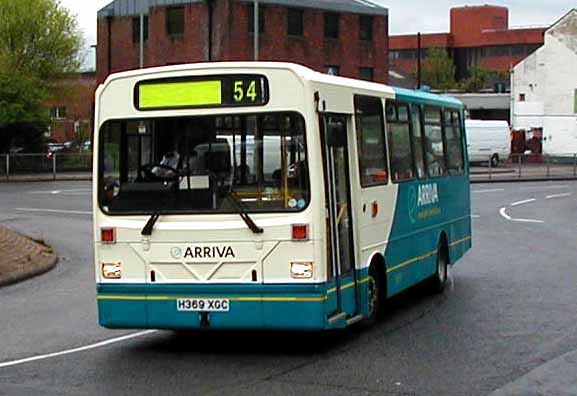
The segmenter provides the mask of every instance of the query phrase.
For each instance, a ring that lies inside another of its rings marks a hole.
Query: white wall
[[[546,32],[544,45],[514,68],[512,76],[512,118],[511,122],[514,129],[542,127],[544,136],[543,151],[550,154],[577,153],[577,114],[575,114],[575,91],[577,87],[577,9],[573,11]],[[525,94],[525,102],[520,101],[520,94]]]

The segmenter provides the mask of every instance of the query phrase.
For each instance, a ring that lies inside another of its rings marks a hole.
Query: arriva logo
[[[429,184],[425,184],[418,186],[417,199],[417,207],[421,207],[438,203],[439,202],[438,187],[436,183]]]

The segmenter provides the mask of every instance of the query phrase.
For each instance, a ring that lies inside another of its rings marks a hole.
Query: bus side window
[[[425,158],[429,177],[438,177],[446,174],[446,168],[443,135],[442,113],[440,108],[435,106],[426,106],[425,109],[424,135],[425,151]]]
[[[412,138],[414,159],[417,176],[420,179],[426,178],[423,147],[422,128],[421,118],[422,114],[421,107],[417,105],[413,105],[411,108],[411,114],[412,126],[411,130]]]
[[[409,108],[407,104],[391,102],[387,102],[387,123],[388,141],[390,161],[391,177],[394,182],[409,180],[414,179],[415,176],[413,158],[411,146],[411,138]]]
[[[382,103],[381,98],[361,96],[355,96],[354,100],[355,106],[355,119],[357,139],[360,178],[362,187],[368,187],[387,184],[388,178],[385,137],[384,132],[384,120]]]
[[[447,168],[450,175],[458,175],[464,173],[464,166],[463,145],[461,131],[461,125],[460,116],[457,111],[451,111],[447,110],[445,113],[445,131],[447,154]]]

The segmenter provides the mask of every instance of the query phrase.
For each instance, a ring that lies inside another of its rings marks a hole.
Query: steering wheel
[[[179,175],[178,170],[170,166],[158,163],[149,163],[139,167],[139,178],[142,178],[143,180],[160,181],[170,181],[177,180]],[[172,173],[172,176],[171,174],[160,176],[151,171],[155,168],[163,169]]]

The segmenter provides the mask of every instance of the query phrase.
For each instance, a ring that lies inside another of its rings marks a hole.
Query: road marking
[[[520,187],[520,190],[539,190],[556,189],[561,189],[570,187],[567,185],[552,185],[550,186],[542,186],[524,187]]]
[[[8,367],[18,365],[35,361],[47,359],[76,353],[99,348],[124,341],[144,336],[157,332],[157,330],[147,330],[107,340],[84,346],[57,352],[41,355],[26,358],[17,360],[0,363],[0,368]]]
[[[546,199],[552,199],[557,198],[568,197],[572,195],[571,193],[566,193],[562,194],[558,194],[550,195],[546,196]]]
[[[18,211],[29,212],[50,213],[68,214],[83,215],[90,215],[93,213],[89,211],[82,211],[66,210],[50,209],[28,208],[16,208],[14,209]]]
[[[528,199],[512,203],[510,205],[514,207],[515,206],[517,206],[529,203],[534,202],[537,200],[533,198],[532,199]]]
[[[488,189],[486,190],[471,190],[472,193],[485,193],[498,192],[505,191],[505,189]]]
[[[528,223],[543,224],[544,222],[545,221],[539,220],[529,219],[513,218],[506,213],[506,207],[504,207],[499,210],[500,215],[509,221],[516,222]]]
[[[471,218],[479,218],[482,216],[473,214],[472,213]]]
[[[78,189],[56,190],[45,190],[33,191],[29,191],[28,194],[41,195],[56,195],[60,194],[65,195],[84,195],[87,193],[91,193],[92,189],[80,188],[82,189]]]
[[[506,212],[506,207],[502,207],[504,208],[501,208],[499,212],[501,215],[501,216],[510,221],[512,219]]]

